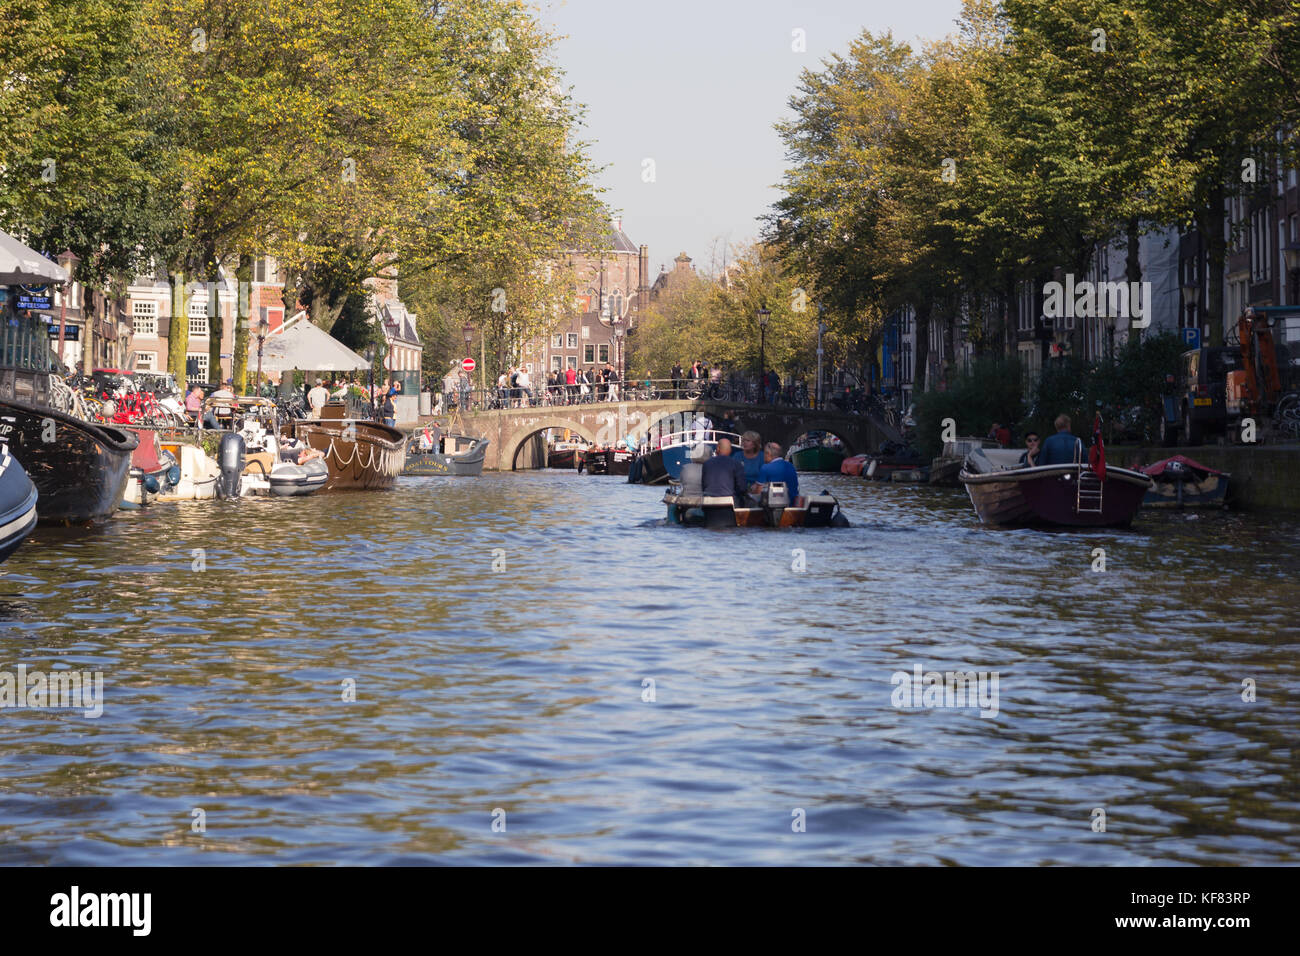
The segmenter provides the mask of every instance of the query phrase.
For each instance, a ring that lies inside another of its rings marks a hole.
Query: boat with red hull
[[[960,477],[982,522],[991,525],[1028,525],[1066,527],[1126,527],[1130,525],[1152,483],[1151,478],[1143,473],[1122,468],[1106,467],[1104,481],[1085,463],[1019,467],[1019,450],[978,450],[970,455]]]

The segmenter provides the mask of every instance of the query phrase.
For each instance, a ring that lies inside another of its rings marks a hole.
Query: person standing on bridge
[[[679,361],[676,361],[673,366],[670,373],[672,392],[672,397],[676,399],[680,397],[683,374],[684,374]]]
[[[566,397],[566,403],[573,404],[577,402],[577,372],[575,368],[571,366],[565,369],[564,374]]]

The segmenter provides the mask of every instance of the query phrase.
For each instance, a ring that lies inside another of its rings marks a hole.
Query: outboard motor
[[[245,441],[242,435],[235,432],[225,432],[220,441],[217,455],[220,472],[217,482],[217,496],[221,498],[238,498],[240,494],[240,479],[245,467]]]

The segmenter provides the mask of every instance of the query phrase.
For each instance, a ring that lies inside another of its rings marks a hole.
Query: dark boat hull
[[[566,469],[573,468],[576,462],[574,449],[548,450],[547,465],[548,468],[559,468]]]
[[[24,541],[36,525],[37,518],[38,491],[19,462],[10,454],[7,448],[0,448],[0,563],[8,558]]]
[[[86,422],[57,411],[10,400],[0,400],[0,439],[8,442],[11,452],[23,466],[39,493],[37,512],[40,522],[56,524],[84,524],[109,518],[120,507],[129,476],[132,455],[138,444],[138,438],[126,429]]]
[[[481,475],[484,465],[488,440],[483,440],[477,446],[465,452],[454,455],[447,455],[436,451],[424,452],[408,449],[406,461],[402,471],[403,476],[436,476],[440,475],[463,476],[476,476]]]
[[[1102,484],[1102,500],[1099,512],[1077,508],[1076,492],[1079,469],[1072,465],[1000,471],[986,474],[961,473],[961,479],[982,522],[991,525],[1029,525],[1067,527],[1127,527],[1140,507],[1151,482],[1146,475],[1124,469],[1107,469],[1107,479]]]

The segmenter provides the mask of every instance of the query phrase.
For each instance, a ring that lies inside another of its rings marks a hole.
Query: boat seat
[[[1019,458],[1023,453],[1023,449],[1004,449],[1000,448],[988,449],[977,448],[970,451],[966,459],[966,468],[973,473],[984,474],[1000,471],[1020,468]]]
[[[703,494],[702,486],[703,474],[703,464],[698,462],[687,462],[682,465],[680,476],[681,494],[692,496],[699,496]]]

